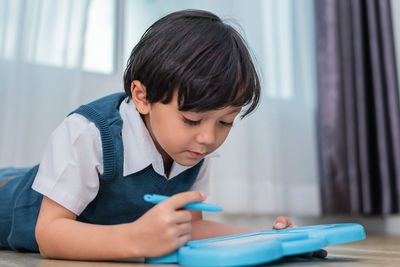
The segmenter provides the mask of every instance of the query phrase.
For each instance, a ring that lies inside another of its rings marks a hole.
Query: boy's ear
[[[151,105],[146,98],[146,87],[138,80],[134,80],[131,84],[131,90],[132,100],[133,100],[138,111],[143,115],[145,115],[149,113]]]

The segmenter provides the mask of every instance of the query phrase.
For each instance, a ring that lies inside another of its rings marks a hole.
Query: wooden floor
[[[365,240],[357,242],[331,246],[327,247],[328,253],[328,258],[323,260],[319,259],[286,258],[264,265],[267,266],[349,266],[355,266],[359,267],[364,266],[400,266],[400,237],[378,236],[368,236]],[[156,265],[148,265],[141,262],[86,262],[74,261],[52,260],[43,259],[37,254],[17,253],[9,251],[0,251],[0,267],[18,267],[22,266],[31,267],[83,267],[108,266],[112,267],[143,266],[158,266]],[[158,265],[161,266],[177,266],[175,265]]]

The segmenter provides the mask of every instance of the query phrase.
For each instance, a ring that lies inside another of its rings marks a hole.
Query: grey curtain
[[[319,103],[318,121],[322,203],[324,213],[383,214],[399,213],[400,204],[400,119],[399,96],[390,5],[390,0],[315,0],[318,50]]]

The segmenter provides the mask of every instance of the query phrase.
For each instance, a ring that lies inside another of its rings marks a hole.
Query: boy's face
[[[140,110],[141,108],[136,105],[139,111],[144,117],[145,124],[150,133],[157,148],[163,157],[164,161],[170,157],[179,164],[186,166],[192,166],[196,164],[206,155],[214,151],[224,142],[230,131],[234,120],[242,108],[234,107],[229,107],[213,111],[201,112],[182,111],[178,110],[177,97],[176,92],[171,102],[167,104],[163,104],[160,102],[148,104],[147,110]],[[134,94],[132,97],[136,103]]]

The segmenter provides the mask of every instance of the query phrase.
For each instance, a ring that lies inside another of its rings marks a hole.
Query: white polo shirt
[[[100,133],[95,124],[79,114],[72,114],[66,118],[55,130],[51,135],[46,146],[37,175],[32,186],[33,189],[63,206],[78,216],[96,196],[99,189],[99,174],[103,174],[103,166],[102,147]],[[162,157],[156,148],[150,135],[142,119],[133,102],[124,100],[120,106],[120,114],[123,121],[122,134],[124,153],[123,175],[126,176],[137,172],[152,164],[155,171],[166,179],[170,179],[178,175],[190,167],[173,162],[169,177],[165,176],[164,167]],[[196,181],[191,190],[198,191],[208,195],[210,191],[209,186],[209,158],[216,156],[216,152],[206,156]]]

